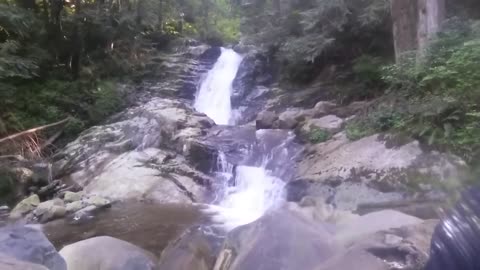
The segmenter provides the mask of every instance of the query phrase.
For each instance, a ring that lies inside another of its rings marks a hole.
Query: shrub
[[[327,141],[330,137],[330,133],[329,135],[328,131],[318,128],[313,128],[311,129],[310,130],[308,136],[309,141],[314,144],[316,144],[321,143]]]

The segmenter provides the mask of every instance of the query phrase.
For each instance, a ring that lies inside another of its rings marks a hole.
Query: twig
[[[65,119],[54,123],[41,126],[37,127],[27,130],[14,134],[11,135],[4,138],[0,139],[0,143],[1,143],[14,139],[18,137],[32,133],[55,126],[56,126],[67,123],[70,119],[69,117]]]

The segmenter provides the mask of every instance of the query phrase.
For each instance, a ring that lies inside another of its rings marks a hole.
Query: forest
[[[254,46],[270,60],[273,73],[280,83],[295,90],[319,80],[331,86],[318,94],[345,104],[361,100],[372,100],[372,106],[359,117],[348,124],[347,131],[350,138],[356,139],[381,131],[395,131],[421,140],[431,145],[457,152],[472,161],[478,152],[480,134],[478,101],[480,79],[476,71],[480,62],[478,3],[473,0],[447,1],[441,31],[430,40],[427,48],[418,49],[414,47],[403,49],[401,60],[395,50],[395,38],[393,33],[394,3],[388,0],[262,0],[256,1],[234,0],[109,0],[87,1],[41,0],[2,0],[0,4],[0,136],[4,137],[28,129],[69,118],[63,135],[70,137],[127,106],[130,100],[128,92],[117,86],[127,82],[139,82],[147,76],[148,63],[153,53],[169,50],[188,40],[223,46]]]

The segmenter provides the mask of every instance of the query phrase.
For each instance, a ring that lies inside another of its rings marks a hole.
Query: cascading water
[[[231,49],[221,48],[221,54],[214,66],[207,74],[201,85],[196,97],[195,103],[194,105],[196,110],[204,113],[210,117],[217,125],[226,125],[230,124],[232,112],[230,97],[232,92],[232,83],[235,77],[243,57]]]
[[[280,132],[281,136],[276,136],[277,132],[271,136],[265,136],[266,131],[257,131],[256,136],[257,140],[247,155],[245,165],[233,166],[227,162],[224,154],[220,153],[217,175],[226,183],[220,195],[206,211],[213,215],[213,219],[225,230],[230,230],[238,226],[250,223],[261,217],[267,210],[279,204],[283,199],[283,191],[285,183],[278,177],[284,173],[276,173],[284,171],[283,167],[288,166],[288,161],[291,157],[287,150],[287,144],[291,142],[292,136],[284,131]],[[195,107],[198,111],[203,112],[213,119],[217,124],[224,125],[232,124],[232,110],[230,100],[232,92],[232,84],[241,61],[242,57],[230,49],[222,49],[222,53],[212,69],[208,73],[206,77],[201,84],[195,100]]]

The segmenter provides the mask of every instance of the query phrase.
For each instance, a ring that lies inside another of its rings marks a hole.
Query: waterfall
[[[214,66],[207,74],[202,82],[196,97],[194,106],[196,110],[204,113],[212,119],[217,125],[226,125],[231,124],[232,112],[230,97],[232,92],[232,83],[235,77],[243,57],[231,49],[221,48],[221,54]]]
[[[250,223],[258,219],[269,209],[279,204],[283,199],[283,193],[285,182],[272,172],[286,170],[279,167],[289,167],[288,160],[291,156],[285,148],[292,135],[280,130],[282,135],[274,134],[265,137],[265,132],[257,131],[257,141],[248,154],[246,160],[247,165],[239,165],[235,167],[228,163],[224,154],[220,153],[218,162],[219,166],[216,172],[219,181],[223,181],[225,184],[213,203],[207,207],[205,211],[213,216],[213,220],[222,228],[228,231],[238,226]],[[195,101],[195,108],[199,111],[204,112],[218,124],[225,125],[232,124],[232,110],[230,100],[232,92],[232,84],[241,61],[242,57],[232,50],[222,48],[221,55],[213,67],[207,74],[200,86]]]

